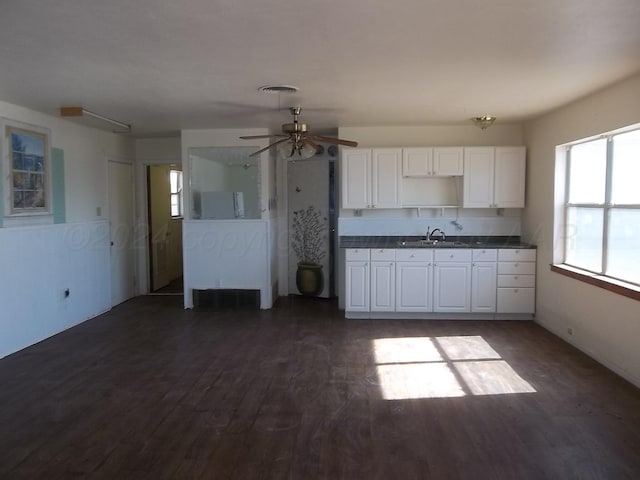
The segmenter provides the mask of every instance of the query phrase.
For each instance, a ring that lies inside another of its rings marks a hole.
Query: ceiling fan
[[[357,147],[358,143],[354,141],[344,140],[338,138],[312,134],[308,130],[308,124],[297,121],[301,111],[301,107],[290,107],[289,110],[293,118],[293,123],[286,123],[282,125],[282,134],[243,136],[238,138],[245,139],[270,138],[280,138],[266,147],[251,154],[250,156],[255,156],[273,147],[278,146],[283,155],[290,158],[301,159],[309,158],[314,155],[320,150],[320,146],[315,142],[321,142],[352,147]]]

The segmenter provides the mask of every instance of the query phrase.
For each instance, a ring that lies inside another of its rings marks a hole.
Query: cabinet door
[[[432,264],[429,262],[396,262],[396,311],[401,312],[432,312]]]
[[[383,261],[385,262],[371,262],[371,288],[370,311],[374,312],[393,312],[395,309],[395,262]]]
[[[346,262],[345,283],[345,310],[356,312],[368,312],[370,308],[370,268],[368,262]]]
[[[406,177],[414,176],[421,177],[432,176],[432,164],[433,149],[429,147],[423,147],[421,148],[406,148],[402,149],[402,175]]]
[[[371,204],[371,149],[346,149],[342,151],[341,160],[342,208],[349,209],[357,209],[370,208]]]
[[[371,203],[374,208],[398,208],[402,207],[401,194],[401,149],[373,149],[371,166],[372,174],[372,190]]]
[[[501,208],[524,208],[525,202],[526,147],[496,147],[495,152],[494,199],[495,206]]]
[[[497,262],[477,262],[472,264],[471,301],[471,312],[492,313],[496,311],[497,279]]]
[[[458,176],[463,175],[463,147],[437,147],[433,149],[432,175],[437,176]]]
[[[434,263],[433,312],[470,312],[471,263],[470,263]]]
[[[494,147],[473,147],[464,149],[463,203],[463,208],[490,208],[495,207],[493,194],[494,188]]]
[[[535,288],[498,288],[497,299],[497,313],[535,313]]]

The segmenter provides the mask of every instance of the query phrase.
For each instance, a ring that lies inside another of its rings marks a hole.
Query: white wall
[[[66,224],[35,226],[6,226],[0,229],[0,304],[2,308],[0,319],[0,357],[28,346],[107,310],[110,306],[110,281],[107,182],[107,157],[130,161],[134,156],[133,141],[128,137],[90,128],[8,103],[0,102],[0,117],[50,129],[51,135],[51,147],[63,149],[64,153]],[[67,287],[70,291],[69,298],[64,298],[64,291]]]
[[[275,213],[272,208],[276,201],[270,196],[275,191],[273,165],[268,152],[263,152],[260,156],[260,201],[262,220],[200,221],[185,221],[183,246],[184,264],[184,300],[185,308],[191,308],[193,304],[192,289],[234,288],[261,289],[261,308],[270,308],[273,302],[272,293],[277,287],[277,273],[274,268],[277,249],[272,244],[277,235]],[[258,150],[268,145],[268,139],[259,139],[248,141],[240,139],[240,135],[264,135],[270,133],[265,129],[209,129],[205,130],[183,130],[181,136],[181,144],[185,182],[185,214],[191,210],[189,181],[190,175],[188,157],[190,147],[213,147],[256,146]],[[255,242],[263,242],[259,243],[260,247],[255,247]]]
[[[637,344],[640,337],[640,302],[621,296],[550,271],[549,266],[553,259],[553,238],[555,146],[640,122],[640,74],[526,124],[525,137],[528,151],[527,186],[527,205],[523,217],[523,236],[538,245],[536,321],[640,387],[640,349]],[[567,335],[570,327],[574,335]]]

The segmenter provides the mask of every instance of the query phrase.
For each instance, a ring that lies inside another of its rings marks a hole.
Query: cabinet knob
[[[520,289],[514,289],[514,293],[517,293],[519,290]]]
[[[414,258],[415,256],[416,255],[412,254],[411,253],[410,258]]]
[[[379,252],[382,253],[385,251],[382,249],[380,249]]]
[[[394,264],[395,263],[391,262],[390,261],[389,266],[393,266]]]
[[[514,278],[516,281],[519,277],[518,276],[514,276]]]
[[[518,262],[517,264],[516,262],[514,266],[517,268],[519,266]]]
[[[450,258],[454,258],[454,255],[452,254],[451,253]]]

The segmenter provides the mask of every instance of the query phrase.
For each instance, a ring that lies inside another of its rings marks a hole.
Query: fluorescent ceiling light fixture
[[[113,124],[125,130],[119,130],[113,132],[115,133],[130,133],[132,128],[130,124],[118,121],[94,112],[87,110],[82,107],[60,107],[60,117],[76,117],[85,115]]]

